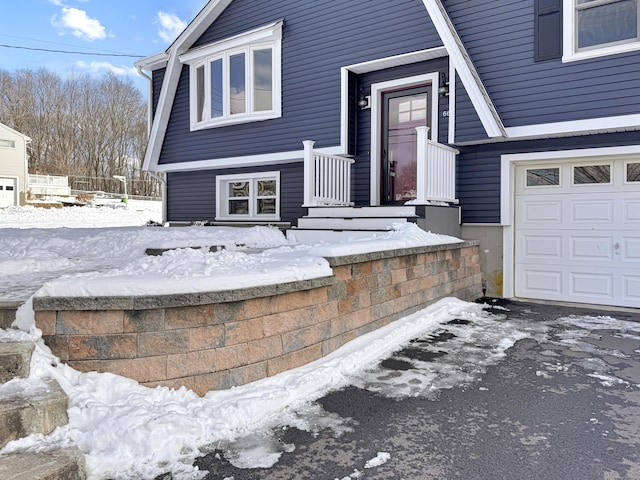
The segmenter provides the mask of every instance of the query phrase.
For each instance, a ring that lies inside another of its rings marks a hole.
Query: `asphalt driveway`
[[[268,434],[251,435],[230,445],[218,445],[216,450],[195,463],[210,473],[204,478],[220,480],[281,479],[554,479],[640,479],[640,311],[620,312],[505,301],[490,301],[489,320],[459,318],[406,347],[355,380],[350,387],[324,396],[303,415],[275,424]],[[256,456],[263,449],[276,451],[279,461],[269,468],[239,468],[243,455]],[[505,337],[513,343],[499,346]]]

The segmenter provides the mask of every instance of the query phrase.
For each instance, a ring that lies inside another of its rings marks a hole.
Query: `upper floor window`
[[[568,61],[607,55],[640,49],[640,15],[639,0],[564,0],[565,19],[564,24],[564,50],[563,60]]]
[[[282,20],[275,23],[220,42],[193,50],[184,54],[180,58],[182,62],[190,65],[190,89],[191,129],[195,130],[225,125],[264,120],[281,116],[281,44]]]
[[[0,139],[0,148],[15,148],[16,146],[16,142],[12,140],[4,139]]]

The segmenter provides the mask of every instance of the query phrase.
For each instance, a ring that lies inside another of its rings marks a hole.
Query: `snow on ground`
[[[191,461],[212,445],[224,445],[231,459],[242,467],[270,466],[290,447],[273,441],[268,433],[275,424],[287,424],[306,429],[329,427],[338,432],[349,427],[309,403],[329,391],[356,381],[354,376],[415,337],[457,317],[482,318],[482,307],[448,298],[417,313],[351,342],[332,354],[304,367],[227,391],[214,391],[201,398],[186,389],[144,388],[134,381],[110,374],[79,373],[52,356],[33,324],[33,315],[28,302],[20,308],[18,325],[25,331],[0,330],[0,341],[31,339],[38,344],[32,362],[31,379],[14,381],[0,388],[0,400],[26,389],[43,388],[39,380],[48,377],[56,378],[70,398],[69,423],[46,437],[36,435],[10,443],[2,452],[24,449],[41,450],[74,443],[85,453],[90,479],[118,479],[151,478],[170,470],[176,478],[200,478]],[[392,231],[368,239],[329,245],[298,245],[287,240],[278,229],[263,227],[248,229],[205,227],[164,228],[143,226],[150,219],[148,213],[132,216],[133,201],[128,209],[75,207],[56,210],[13,208],[0,211],[0,300],[26,300],[32,295],[111,295],[171,293],[246,287],[330,275],[332,271],[323,257],[415,246],[457,242],[455,238],[423,232],[411,224],[397,224]],[[150,247],[167,248],[203,246],[205,248],[175,250],[158,257],[146,257],[143,250]],[[497,357],[513,343],[505,342],[495,347]],[[208,246],[225,246],[222,251],[208,252]]]

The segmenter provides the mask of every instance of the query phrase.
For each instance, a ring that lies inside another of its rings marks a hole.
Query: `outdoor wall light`
[[[370,101],[371,97],[369,96],[362,95],[358,101],[358,105],[360,109],[367,109],[371,108]]]
[[[440,86],[438,89],[438,93],[442,96],[448,96],[449,94],[449,82],[446,76],[446,74],[442,73],[440,75]]]

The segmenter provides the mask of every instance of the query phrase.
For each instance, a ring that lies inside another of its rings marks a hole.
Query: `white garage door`
[[[4,208],[17,205],[17,190],[16,186],[17,180],[13,178],[0,177],[0,208]]]
[[[623,306],[640,307],[640,159],[603,159],[599,161],[532,164],[518,167],[516,172],[515,231],[515,293],[517,297]]]

